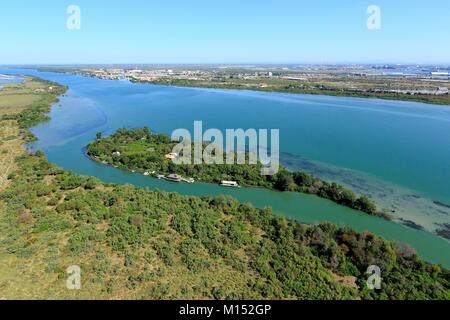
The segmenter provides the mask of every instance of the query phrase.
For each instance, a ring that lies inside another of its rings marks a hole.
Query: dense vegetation
[[[18,160],[20,168],[11,178],[11,185],[0,197],[7,205],[0,218],[0,245],[10,253],[16,255],[25,262],[40,257],[45,272],[57,275],[56,279],[65,279],[65,268],[71,264],[80,265],[83,271],[83,287],[93,296],[115,296],[158,299],[184,298],[235,299],[251,298],[314,299],[450,299],[450,272],[419,260],[411,248],[386,241],[369,233],[359,233],[329,224],[305,225],[273,215],[270,209],[261,210],[226,197],[188,197],[170,193],[141,189],[130,186],[104,185],[92,178],[79,176],[62,170],[48,163],[43,154],[33,155],[24,155]],[[369,290],[366,286],[366,268],[374,263],[382,269],[383,283],[381,290]],[[63,286],[65,282],[61,281],[54,284]]]
[[[450,299],[450,271],[421,261],[409,246],[386,241],[370,233],[358,233],[347,228],[339,228],[331,224],[305,225],[272,214],[270,209],[258,209],[226,197],[189,197],[176,194],[137,188],[132,186],[107,185],[93,178],[80,176],[63,170],[49,163],[41,151],[33,155],[23,152],[16,160],[16,170],[8,175],[8,185],[0,194],[0,298],[72,298],[103,299],[116,298],[173,299],[177,298],[198,299],[259,299]],[[80,265],[82,272],[82,290],[69,292],[66,287],[66,268],[71,265]],[[381,267],[383,280],[381,290],[369,290],[366,285],[366,268],[373,264]],[[23,119],[24,123],[33,123],[35,114],[23,111],[17,119]],[[2,161],[10,155],[1,153]]]
[[[155,172],[159,174],[169,174],[174,173],[206,182],[217,183],[223,180],[231,180],[236,181],[243,186],[255,186],[275,189],[281,191],[288,191],[314,194],[346,206],[374,215],[388,217],[385,213],[377,211],[375,204],[366,196],[357,197],[353,192],[335,183],[328,183],[302,172],[291,172],[281,166],[276,176],[261,176],[262,163],[253,165],[247,164],[174,164],[172,160],[165,158],[164,155],[171,152],[176,143],[171,141],[169,136],[153,133],[147,128],[132,130],[120,129],[113,135],[102,139],[99,133],[97,139],[88,146],[87,151],[89,156],[96,160],[128,170],[132,170],[140,172]],[[248,161],[248,154],[245,155]],[[207,147],[206,143],[203,147]]]

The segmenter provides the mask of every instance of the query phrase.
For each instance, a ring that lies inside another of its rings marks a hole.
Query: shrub
[[[141,215],[136,215],[132,217],[131,217],[130,221],[132,225],[133,225],[138,228],[140,228],[144,223],[144,217]]]
[[[26,210],[22,210],[22,211],[19,215],[18,219],[20,223],[25,224],[30,224],[33,220],[33,216],[30,211]]]

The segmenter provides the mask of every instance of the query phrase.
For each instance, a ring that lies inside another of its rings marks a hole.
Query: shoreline
[[[232,85],[216,86],[202,85],[197,83],[189,84],[170,83],[155,81],[137,81],[129,80],[130,82],[135,83],[149,84],[186,88],[212,89],[252,91],[256,92],[279,93],[322,96],[349,98],[370,99],[379,100],[394,101],[413,102],[422,103],[426,105],[430,105],[450,107],[450,101],[429,101],[425,98],[417,98],[412,95],[399,96],[386,94],[379,95],[367,93],[357,93],[359,92],[343,94],[338,91],[326,90],[300,90],[296,91],[282,90],[271,90],[266,88],[234,86]]]
[[[272,89],[267,87],[249,86],[222,83],[212,84],[205,84],[198,81],[200,80],[162,81],[156,81],[127,79],[128,82],[139,84],[148,84],[172,87],[187,88],[210,89],[227,90],[250,91],[255,92],[278,93],[332,97],[352,98],[359,99],[381,100],[399,102],[412,102],[421,103],[428,106],[431,105],[445,107],[450,107],[450,95],[447,95],[447,101],[430,101],[429,97],[440,97],[442,96],[424,95],[421,96],[404,94],[400,95],[392,93],[381,93],[379,94],[367,92],[343,92],[339,90],[317,89],[282,90]],[[75,70],[71,71],[61,70],[48,70],[44,68],[43,71],[71,74],[111,81],[121,81],[121,79],[111,79],[85,73]],[[38,67],[36,70],[41,71]]]
[[[432,105],[450,107],[450,95],[416,95],[385,93],[378,93],[353,91],[346,91],[327,89],[285,89],[257,86],[220,83],[204,83],[198,80],[167,80],[169,81],[159,80],[154,81],[146,80],[142,80],[128,79],[131,83],[160,85],[162,86],[186,88],[213,89],[249,91],[257,92],[278,93],[305,95],[324,96],[350,98],[370,99],[392,101],[415,102],[427,105]],[[120,81],[120,79],[108,79],[98,76],[91,75],[75,71],[60,71],[64,73],[75,74],[98,79],[116,81]],[[438,99],[434,102],[431,97],[447,97],[447,99]]]

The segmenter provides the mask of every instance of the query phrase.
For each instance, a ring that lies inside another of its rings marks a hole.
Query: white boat
[[[176,174],[171,174],[164,178],[166,179],[166,180],[174,182],[180,182],[182,181],[182,177]]]
[[[227,181],[223,180],[225,181],[221,181],[220,185],[222,186],[229,187],[239,187],[239,184],[235,181]]]

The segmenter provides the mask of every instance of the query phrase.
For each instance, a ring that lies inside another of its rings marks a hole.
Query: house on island
[[[170,154],[166,154],[164,157],[168,159],[174,159],[178,158],[178,154],[176,153],[168,153]]]

